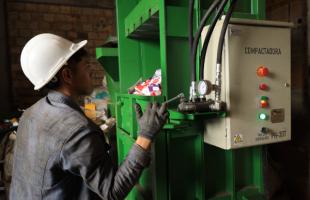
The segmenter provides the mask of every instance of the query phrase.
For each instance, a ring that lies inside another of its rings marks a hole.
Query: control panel
[[[289,23],[251,20],[244,20],[232,19],[228,27],[225,39],[223,52],[221,97],[226,104],[228,114],[226,118],[218,119],[213,119],[206,121],[204,138],[206,143],[225,149],[231,149],[273,143],[290,140],[291,136],[291,32]],[[223,21],[224,20],[220,20],[215,28],[210,42],[206,57],[205,64],[204,79],[214,82],[216,75],[216,60],[217,48]],[[204,38],[208,29],[206,26],[201,37]],[[214,93],[211,93],[207,98],[214,98]]]

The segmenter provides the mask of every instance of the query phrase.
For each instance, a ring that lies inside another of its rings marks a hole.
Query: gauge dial
[[[203,81],[199,81],[197,87],[198,94],[201,96],[203,96],[207,95],[211,93],[212,86],[210,82],[206,80],[201,80]]]

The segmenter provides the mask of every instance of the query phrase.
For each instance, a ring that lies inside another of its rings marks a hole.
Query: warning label
[[[243,135],[241,134],[237,134],[235,135],[234,136],[234,144],[238,144],[243,143]]]

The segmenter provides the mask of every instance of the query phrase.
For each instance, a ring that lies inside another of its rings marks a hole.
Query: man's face
[[[72,80],[72,89],[79,95],[89,95],[91,94],[93,90],[92,79],[92,68],[90,64],[89,63],[89,58],[87,57],[83,57],[81,61],[75,67],[75,69],[72,74],[73,75]]]

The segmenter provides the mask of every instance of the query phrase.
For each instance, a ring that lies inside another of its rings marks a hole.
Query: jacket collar
[[[59,103],[64,104],[72,108],[73,109],[78,111],[84,114],[84,113],[77,103],[70,97],[67,96],[60,92],[53,90],[52,90],[48,93],[47,98],[47,100],[51,102],[49,103]]]

